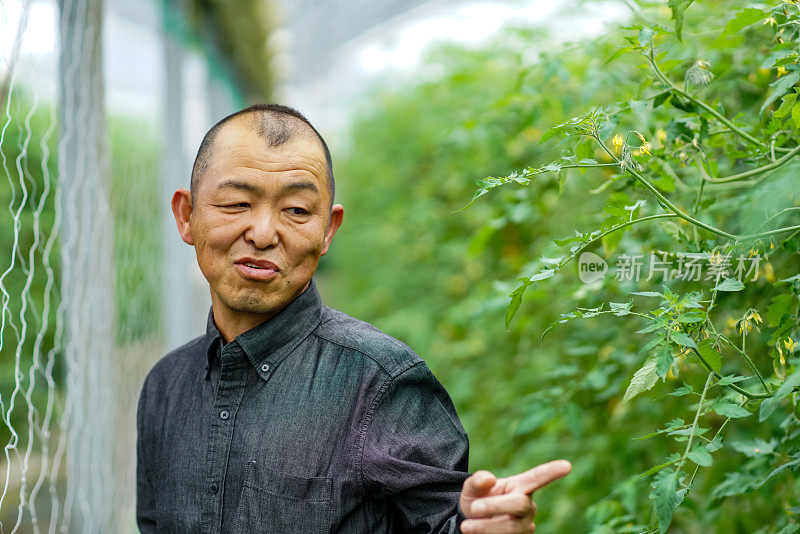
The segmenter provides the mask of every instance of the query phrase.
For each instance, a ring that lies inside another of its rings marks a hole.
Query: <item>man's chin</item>
[[[239,313],[258,314],[271,314],[276,312],[282,307],[279,303],[275,302],[270,299],[260,299],[249,296],[243,298],[239,298],[234,300],[228,304],[229,308]]]

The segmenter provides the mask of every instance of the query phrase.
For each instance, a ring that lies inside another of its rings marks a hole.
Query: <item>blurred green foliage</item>
[[[633,3],[631,26],[611,29],[602,39],[562,45],[543,32],[513,29],[478,51],[445,46],[432,55],[418,82],[400,89],[377,88],[353,125],[351,145],[336,170],[346,214],[322,275],[331,304],[405,341],[426,360],[452,396],[471,441],[470,470],[489,469],[502,477],[562,456],[573,462],[573,474],[536,494],[539,525],[550,532],[729,532],[788,533],[797,531],[800,455],[796,355],[800,285],[797,229],[743,240],[705,231],[668,208],[730,236],[760,233],[798,226],[797,163],[791,150],[798,145],[794,90],[798,77],[798,5],[790,1],[767,6],[750,2],[639,2]],[[732,281],[713,292],[714,281],[648,280],[628,281],[609,276],[585,285],[569,258],[587,249],[612,262],[623,254],[697,253],[715,261],[727,254],[762,257],[756,280],[739,287]],[[647,62],[650,45],[663,77]],[[461,212],[473,196],[477,178],[479,199]],[[735,177],[725,184],[711,181],[726,174]],[[719,377],[734,374],[748,379],[736,382]]]
[[[161,149],[157,125],[140,120],[128,118],[112,118],[109,125],[109,134],[112,150],[112,184],[111,199],[114,218],[114,263],[116,270],[117,342],[122,345],[160,335],[161,317],[161,288],[163,267],[162,252],[162,212],[159,200],[161,196]]]

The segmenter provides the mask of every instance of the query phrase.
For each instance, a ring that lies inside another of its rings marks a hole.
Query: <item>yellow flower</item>
[[[738,328],[740,336],[744,333],[749,334],[752,328],[752,327],[751,323],[745,320],[743,320],[738,323],[739,324]]]
[[[777,23],[776,19],[775,18],[770,16],[771,17],[766,18],[763,22],[764,25],[770,24],[772,25],[776,25]]]
[[[650,151],[648,150],[652,147],[651,146],[649,142],[644,142],[635,152],[636,155],[651,155]]]
[[[660,128],[656,131],[656,137],[659,142],[663,144],[665,142],[667,135],[666,131]]]
[[[784,346],[788,352],[793,352],[795,351],[797,347],[797,343],[790,337],[789,337],[783,341]]]
[[[616,134],[612,141],[613,146],[615,150],[615,152],[619,153],[621,149],[621,148],[624,144],[624,140],[622,136],[618,133],[619,134]]]
[[[749,321],[751,320],[757,324],[763,322],[762,318],[760,316],[756,310],[752,309],[748,310],[748,311],[746,315],[746,319]]]
[[[777,69],[777,73],[778,77],[782,76],[782,75],[786,74],[787,70],[782,66],[779,66]]]

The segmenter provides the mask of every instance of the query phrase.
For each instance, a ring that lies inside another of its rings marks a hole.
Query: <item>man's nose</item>
[[[277,245],[279,241],[279,233],[276,219],[272,214],[266,213],[253,212],[248,222],[249,223],[244,235],[245,239],[253,244],[254,248],[263,249]]]

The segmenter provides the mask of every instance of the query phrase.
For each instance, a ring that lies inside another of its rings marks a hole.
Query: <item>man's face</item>
[[[291,140],[278,147],[269,147],[264,139],[258,136],[243,117],[223,126],[213,144],[210,162],[195,191],[190,220],[190,230],[199,266],[210,285],[216,315],[220,312],[232,317],[241,314],[256,314],[267,318],[281,309],[305,289],[316,269],[321,256],[325,254],[339,223],[330,225],[331,203],[324,152],[317,138],[299,133]]]

